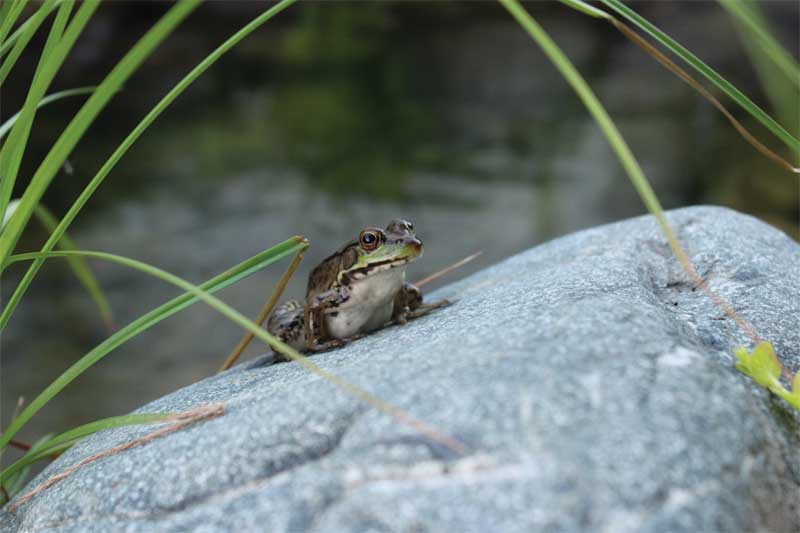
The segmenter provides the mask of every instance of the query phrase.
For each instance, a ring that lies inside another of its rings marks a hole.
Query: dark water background
[[[644,213],[644,209],[601,134],[572,91],[529,38],[498,4],[473,2],[353,3],[338,2],[295,5],[243,42],[187,90],[124,157],[69,231],[82,248],[111,251],[150,262],[197,283],[292,235],[308,235],[313,246],[287,293],[301,295],[308,269],[366,225],[382,225],[397,215],[413,220],[426,245],[425,257],[410,268],[410,279],[418,279],[479,249],[485,255],[450,278],[460,277],[541,242],[580,229]],[[627,139],[666,208],[703,203],[723,204],[764,218],[798,238],[798,182],[746,145],[716,110],[610,27],[552,2],[527,5],[589,81]],[[28,440],[101,417],[124,413],[145,402],[213,373],[241,333],[216,313],[198,304],[124,345],[77,380],[25,428],[20,437]],[[266,8],[260,2],[211,2],[199,8],[124,87],[69,158],[73,172],[58,175],[44,202],[60,216],[114,148],[163,94],[218,44]],[[6,425],[19,395],[29,399],[107,335],[90,300],[62,263],[45,266],[2,337],[2,426]],[[716,2],[639,2],[635,7],[762,105],[770,108],[731,21]],[[101,7],[73,51],[52,90],[98,83],[125,51],[169,6],[161,2],[111,2]],[[117,324],[123,325],[178,293],[159,281],[111,264],[92,263],[112,304]],[[40,110],[22,170],[23,183],[81,102],[71,99]],[[219,294],[229,303],[254,316],[285,266],[277,265]],[[27,52],[2,91],[2,115],[6,117],[20,108],[37,56]],[[780,38],[797,57],[798,3],[769,1],[765,6]],[[46,234],[34,226],[19,247],[26,251],[39,247]],[[3,282],[3,296],[7,298],[22,271],[12,271]]]

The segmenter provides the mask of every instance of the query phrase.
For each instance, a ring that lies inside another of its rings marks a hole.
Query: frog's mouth
[[[408,245],[404,251],[408,252],[399,257],[390,258],[380,261],[374,262],[366,266],[350,272],[348,277],[352,280],[361,280],[368,276],[389,270],[395,268],[403,266],[421,257],[423,248],[421,242],[417,242]]]
[[[369,275],[375,274],[405,265],[416,259],[418,257],[405,257],[403,258],[390,259],[373,263],[363,268],[350,272],[349,275],[350,279],[355,280],[359,280],[363,279]]]

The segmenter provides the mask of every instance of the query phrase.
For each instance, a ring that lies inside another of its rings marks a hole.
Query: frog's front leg
[[[401,324],[405,324],[409,320],[421,317],[440,307],[444,307],[451,304],[447,299],[429,304],[424,304],[422,294],[419,288],[412,284],[408,283],[404,283],[403,287],[398,292],[394,300],[393,320]]]
[[[325,315],[333,309],[337,308],[350,298],[350,292],[345,286],[315,295],[305,306],[305,330],[306,348],[311,351],[322,351],[342,346],[359,337],[358,335],[345,338],[332,338],[326,328]]]

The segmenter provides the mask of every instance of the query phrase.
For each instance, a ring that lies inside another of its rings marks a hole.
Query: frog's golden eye
[[[372,251],[376,249],[382,242],[384,237],[383,233],[378,230],[369,229],[362,231],[359,237],[359,241],[362,248],[366,251]]]

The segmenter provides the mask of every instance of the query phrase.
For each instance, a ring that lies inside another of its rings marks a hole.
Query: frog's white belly
[[[365,279],[354,282],[348,289],[350,296],[349,300],[337,308],[330,311],[326,314],[326,328],[329,335],[334,338],[347,338],[359,333],[365,333],[379,328],[391,319],[395,297],[402,287],[405,280],[405,268],[399,267],[371,275]]]

